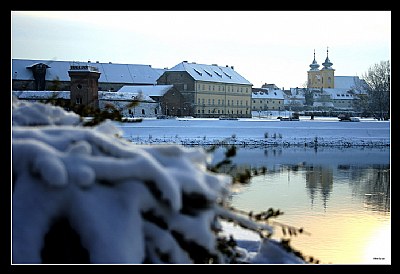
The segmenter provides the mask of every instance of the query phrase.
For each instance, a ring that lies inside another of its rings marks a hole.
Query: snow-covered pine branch
[[[25,102],[14,99],[12,113],[13,117],[12,126],[12,259],[15,264],[38,263],[100,263],[104,264],[171,263],[187,264],[192,263],[211,263],[252,262],[241,249],[233,244],[230,255],[221,249],[221,221],[224,217],[254,228],[255,223],[221,206],[229,196],[232,176],[210,171],[207,167],[210,155],[203,148],[190,148],[178,145],[136,145],[120,137],[122,132],[108,120],[94,127],[82,127],[82,120],[78,115],[48,104]],[[269,261],[267,253],[255,255],[254,262],[279,263],[304,263],[300,258],[288,253],[276,241],[265,239],[260,244],[260,250],[279,249],[279,253],[273,252]],[[272,228],[264,225],[256,228],[269,229],[272,234]]]

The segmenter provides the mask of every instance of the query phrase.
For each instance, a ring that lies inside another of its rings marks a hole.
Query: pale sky
[[[372,65],[385,61],[391,61],[391,11],[11,11],[12,43],[11,58],[66,61],[94,61],[128,64],[146,64],[156,68],[170,68],[183,61],[234,67],[237,72],[258,88],[264,83],[275,84],[280,88],[303,87],[307,79],[307,73],[313,60],[315,49],[316,59],[321,69],[329,48],[329,58],[332,63],[336,76],[363,76]]]

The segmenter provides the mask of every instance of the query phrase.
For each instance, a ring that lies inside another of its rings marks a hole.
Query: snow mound
[[[160,263],[228,263],[228,258],[217,248],[220,215],[228,215],[232,220],[236,216],[219,207],[229,196],[232,178],[228,175],[209,172],[207,168],[210,156],[201,148],[190,148],[179,145],[135,145],[120,137],[120,131],[107,121],[95,127],[80,127],[80,117],[55,106],[38,103],[20,102],[13,100],[12,159],[13,190],[12,199],[12,253],[13,263],[20,264],[52,263],[65,260],[64,254],[73,254],[77,250],[65,250],[72,247],[63,245],[61,236],[56,237],[49,243],[49,235],[54,232],[57,223],[69,224],[72,231],[78,235],[81,248],[87,254],[84,263],[121,264]],[[267,249],[275,254],[273,258],[283,255],[276,251],[279,245],[273,245],[272,240],[270,245],[260,244],[260,251]],[[254,263],[271,262],[267,254],[256,253]],[[280,260],[299,263],[298,259]],[[238,254],[244,252],[238,247]]]

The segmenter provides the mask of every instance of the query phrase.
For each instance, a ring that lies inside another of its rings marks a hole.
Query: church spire
[[[328,46],[327,49],[327,56],[324,63],[322,65],[324,66],[323,69],[334,69],[332,68],[330,67],[334,64],[331,62],[330,61],[328,55],[329,51],[328,50]]]
[[[314,71],[318,70],[319,66],[320,66],[317,62],[315,58],[315,48],[314,51],[314,59],[312,63],[312,64],[309,65],[312,71]]]

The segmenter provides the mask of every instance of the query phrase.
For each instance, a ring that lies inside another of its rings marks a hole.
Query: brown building
[[[93,108],[98,109],[99,106],[98,101],[98,80],[100,76],[100,73],[96,67],[85,65],[87,66],[71,66],[68,72],[71,79],[70,100],[72,106],[76,105],[80,105],[89,106]]]

